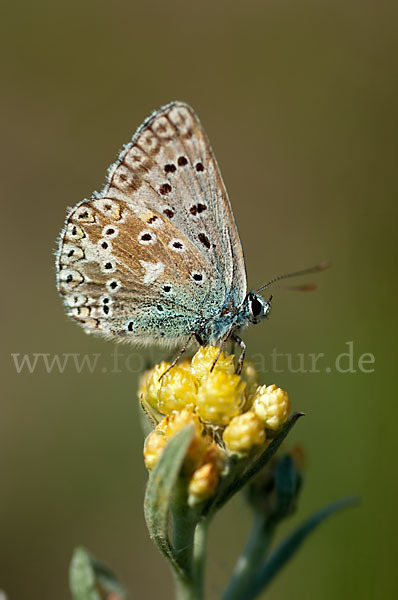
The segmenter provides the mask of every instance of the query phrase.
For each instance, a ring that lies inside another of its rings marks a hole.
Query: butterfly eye
[[[267,315],[270,308],[268,303],[266,303],[262,297],[252,292],[247,296],[249,314],[249,318],[253,323],[257,323],[261,321],[263,317]]]

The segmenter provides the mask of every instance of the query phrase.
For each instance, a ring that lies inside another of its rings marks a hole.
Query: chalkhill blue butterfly
[[[76,205],[70,212],[60,238],[57,260],[57,284],[69,313],[87,332],[136,343],[184,344],[184,349],[193,336],[201,344],[222,345],[230,337],[245,347],[235,331],[251,323],[258,323],[269,314],[272,304],[258,293],[281,276],[276,278],[258,290],[247,293],[245,262],[241,244],[231,207],[219,169],[205,133],[196,115],[188,105],[180,102],[172,102],[151,115],[140,127],[109,170],[107,182],[102,191]]]

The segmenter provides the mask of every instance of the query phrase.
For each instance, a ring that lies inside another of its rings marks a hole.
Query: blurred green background
[[[396,2],[352,1],[185,1],[65,0],[3,3],[1,24],[2,120],[2,213],[1,242],[3,246],[2,313],[3,381],[0,424],[0,586],[12,600],[68,599],[67,570],[73,547],[83,544],[115,570],[134,598],[174,597],[169,571],[147,535],[141,510],[146,479],[136,400],[137,375],[122,362],[121,373],[110,373],[113,344],[89,336],[67,319],[56,291],[53,250],[68,207],[103,186],[107,166],[149,112],[176,98],[192,104],[209,135],[227,185],[245,249],[250,286],[255,287],[277,274],[330,258],[334,267],[316,277],[319,289],[310,295],[276,290],[271,320],[244,333],[250,353],[326,353],[321,373],[265,373],[262,380],[288,389],[295,409],[306,411],[286,446],[299,441],[307,451],[306,482],[297,514],[286,525],[285,530],[325,503],[353,493],[361,496],[361,507],[337,515],[316,532],[269,590],[269,599],[395,598],[398,591],[396,560],[397,512],[396,507],[397,409],[394,382],[396,280],[398,39]],[[211,531],[207,598],[218,599],[247,534],[251,516],[239,497],[215,521]],[[11,353],[97,353],[108,372],[79,373],[72,367],[46,374],[42,361],[33,373],[17,373]],[[352,340],[356,366],[362,353],[374,354],[374,373],[340,373],[332,366],[336,356],[345,351]],[[128,366],[137,371],[140,359],[134,348],[121,347],[121,353],[135,353]]]

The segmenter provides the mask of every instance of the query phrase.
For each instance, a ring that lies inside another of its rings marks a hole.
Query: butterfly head
[[[248,293],[245,299],[245,311],[248,319],[251,323],[256,324],[260,322],[263,318],[268,317],[271,309],[271,297],[268,302],[260,295],[253,291]]]

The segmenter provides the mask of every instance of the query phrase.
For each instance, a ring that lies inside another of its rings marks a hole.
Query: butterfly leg
[[[233,333],[231,337],[233,341],[237,343],[240,347],[242,351],[238,361],[237,374],[239,375],[241,374],[244,362],[246,350],[246,345],[245,343],[237,334]]]
[[[231,327],[231,328],[227,333],[223,339],[221,343],[219,351],[216,357],[213,362],[210,372],[212,372],[217,362],[220,357],[224,347],[228,340],[229,340],[234,329],[234,327]]]
[[[193,337],[195,337],[198,341],[198,334],[195,333],[197,332],[192,332],[188,337],[184,345],[176,357],[162,375],[160,376],[159,381],[174,367],[186,351],[186,350],[190,343]]]

